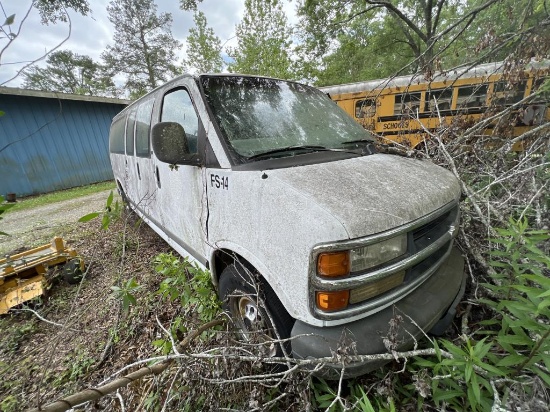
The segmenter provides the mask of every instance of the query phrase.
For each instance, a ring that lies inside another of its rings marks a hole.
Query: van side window
[[[133,155],[134,153],[134,132],[135,118],[136,114],[135,109],[130,112],[130,113],[128,117],[126,131],[126,154],[129,155]]]
[[[164,96],[163,101],[161,117],[161,122],[174,122],[178,123],[184,128],[187,138],[190,153],[198,153],[197,142],[199,124],[199,120],[194,108],[192,101],[188,93],[185,89],[177,89],[177,90],[170,92]]]
[[[136,126],[135,135],[136,139],[135,143],[136,147],[136,156],[145,157],[150,157],[150,136],[151,118],[154,100],[151,99],[140,104],[137,110],[136,117]]]
[[[124,145],[125,134],[124,136],[125,128],[125,123],[126,117],[123,117],[116,120],[112,125],[110,130],[109,139],[109,144],[110,152],[112,153],[125,154]]]

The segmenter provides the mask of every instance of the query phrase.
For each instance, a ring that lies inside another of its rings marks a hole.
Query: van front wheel
[[[269,357],[290,355],[290,345],[288,341],[280,344],[280,340],[289,338],[294,321],[286,311],[273,291],[260,277],[238,262],[225,268],[221,275],[219,283],[219,295],[225,311],[229,313],[233,321],[239,339],[248,343],[265,345],[264,353]]]

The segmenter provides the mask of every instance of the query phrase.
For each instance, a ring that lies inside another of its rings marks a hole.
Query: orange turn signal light
[[[320,276],[334,277],[339,276],[344,276],[349,274],[351,265],[350,256],[348,251],[339,252],[321,253],[318,257],[318,265],[317,269]]]
[[[344,309],[348,306],[349,298],[349,290],[344,290],[342,291],[330,291],[316,292],[316,303],[318,308],[324,311],[334,311]]]

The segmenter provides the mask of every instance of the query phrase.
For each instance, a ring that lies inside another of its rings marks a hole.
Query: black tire
[[[83,277],[83,273],[81,269],[81,264],[80,259],[76,258],[78,259],[73,259],[66,263],[63,267],[62,271],[64,280],[70,284],[76,284],[80,283]]]
[[[238,337],[245,342],[258,343],[264,343],[274,339],[288,339],[295,320],[290,316],[268,284],[259,275],[237,261],[223,270],[219,283],[219,295],[223,305],[223,309],[228,313],[233,321]],[[287,341],[281,345],[266,345],[266,353],[269,357],[291,355],[291,343]]]

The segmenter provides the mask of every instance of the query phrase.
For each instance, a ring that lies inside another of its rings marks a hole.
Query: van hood
[[[428,161],[421,161],[392,155],[377,154],[340,161],[289,168],[271,170],[269,176],[292,188],[296,194],[308,198],[333,216],[343,225],[350,239],[366,236],[385,231],[399,226],[421,217],[459,198],[461,189],[458,182],[452,173]]]

